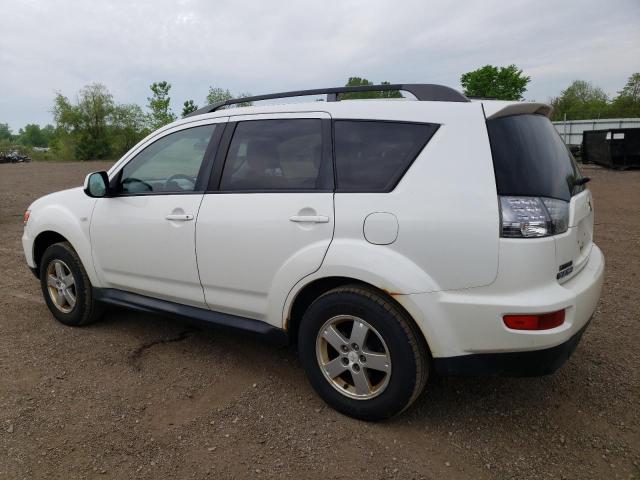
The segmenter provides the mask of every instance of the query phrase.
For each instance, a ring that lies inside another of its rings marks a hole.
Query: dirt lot
[[[596,201],[596,240],[606,254],[607,268],[603,297],[593,322],[568,365],[551,377],[528,379],[434,379],[412,409],[396,419],[375,425],[349,419],[327,408],[308,386],[293,349],[277,348],[238,335],[196,330],[178,322],[141,314],[113,310],[100,323],[79,330],[56,324],[42,300],[38,284],[25,265],[20,241],[22,214],[31,201],[45,193],[80,184],[86,172],[106,167],[106,163],[0,165],[0,304],[0,478],[400,478],[455,479],[562,478],[640,478],[640,172],[616,172],[586,167]]]

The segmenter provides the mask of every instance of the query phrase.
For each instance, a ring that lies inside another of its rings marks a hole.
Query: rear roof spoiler
[[[284,92],[232,99],[211,104],[195,111],[186,116],[189,117],[213,112],[225,106],[242,103],[274,99],[326,94],[329,102],[341,100],[339,95],[345,93],[354,93],[376,91],[405,91],[410,93],[420,101],[470,102],[470,100],[460,92],[452,88],[446,86],[434,84],[382,84],[378,85],[352,86],[324,88],[319,89],[292,91]]]
[[[550,118],[553,109],[550,105],[536,102],[520,102],[498,101],[482,101],[485,114],[487,120],[493,119],[506,116],[522,114],[539,114]]]

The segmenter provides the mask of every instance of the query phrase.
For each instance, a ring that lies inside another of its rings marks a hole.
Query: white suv
[[[411,84],[299,91],[234,100],[208,106],[147,136],[108,171],[89,174],[85,186],[48,195],[34,202],[26,213],[23,243],[27,262],[41,282],[44,297],[55,318],[68,325],[83,325],[96,319],[105,304],[177,316],[208,324],[265,335],[277,341],[295,341],[310,383],[328,404],[347,415],[374,421],[405,410],[421,392],[431,372],[446,375],[543,375],[557,370],[572,353],[593,314],[600,295],[604,265],[603,254],[592,241],[594,215],[590,193],[572,157],[548,119],[551,107],[538,103],[471,100],[444,86]],[[223,108],[241,102],[326,93],[328,102]],[[416,100],[340,100],[340,94],[370,90],[410,92]]]

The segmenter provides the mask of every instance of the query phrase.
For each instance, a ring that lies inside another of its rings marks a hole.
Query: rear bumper
[[[521,246],[512,242],[503,242],[501,252],[501,273],[492,285],[463,290],[399,296],[395,297],[409,312],[421,328],[430,347],[436,371],[448,375],[539,375],[553,372],[563,364],[575,348],[594,313],[600,296],[604,273],[604,256],[594,243],[585,266],[569,280],[561,284],[555,279],[555,271],[544,268],[544,262],[538,261],[540,255],[523,255]],[[502,320],[505,314],[527,314],[552,312],[565,309],[565,320],[562,325],[548,330],[530,331],[508,329]],[[555,254],[555,246],[550,242],[539,241],[537,247],[534,242],[527,242],[538,254],[545,249],[549,250],[546,259]]]
[[[581,338],[590,323],[588,323],[568,340],[560,345],[546,349],[530,351],[475,354],[450,357],[435,358],[433,364],[434,369],[439,375],[448,376],[494,376],[527,377],[548,375],[553,373],[566,362],[575,350]]]

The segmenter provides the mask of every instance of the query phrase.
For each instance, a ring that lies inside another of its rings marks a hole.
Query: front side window
[[[331,159],[322,157],[322,121],[318,119],[276,119],[272,120],[254,120],[238,122],[228,151],[219,188],[224,191],[312,190],[317,189],[322,190],[331,188],[332,176]]]
[[[202,164],[207,147],[216,125],[204,125],[183,130],[164,136],[147,147],[124,166],[119,181],[118,190],[124,194],[167,193],[194,192],[199,171]]]
[[[438,128],[438,125],[380,121],[337,120],[334,124],[335,152],[337,176],[337,190],[344,192],[386,192],[394,188],[414,160]]]

